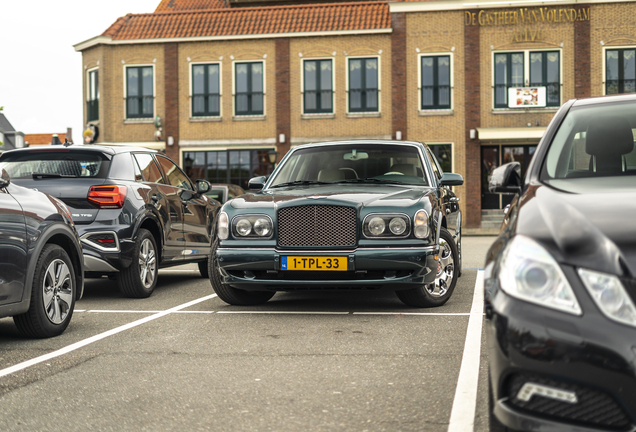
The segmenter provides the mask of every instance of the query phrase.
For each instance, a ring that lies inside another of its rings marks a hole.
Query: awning
[[[547,127],[536,127],[499,128],[477,128],[478,135],[478,139],[483,142],[495,142],[499,143],[504,142],[538,142],[543,135]]]

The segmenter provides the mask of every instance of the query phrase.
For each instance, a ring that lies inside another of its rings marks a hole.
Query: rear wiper
[[[397,184],[405,184],[405,182],[403,182],[392,180],[373,178],[359,178],[357,179],[350,179],[338,181],[337,183],[376,183]]]
[[[38,178],[42,179],[43,178],[76,178],[80,176],[72,175],[66,175],[54,173],[41,173],[33,172],[32,174],[32,178],[36,179]]]
[[[290,186],[299,185],[320,184],[333,184],[334,182],[317,181],[311,180],[299,180],[297,181],[289,182],[278,184],[270,187],[273,188],[283,187]]]

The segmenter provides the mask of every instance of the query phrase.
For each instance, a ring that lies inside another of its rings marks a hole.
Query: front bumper
[[[282,251],[271,248],[218,248],[216,253],[223,282],[235,288],[247,290],[262,290],[289,291],[303,289],[381,289],[394,290],[414,288],[434,282],[438,263],[435,258],[439,248],[435,246],[420,248],[360,248],[348,251],[335,250],[327,251]],[[281,260],[282,256],[346,256],[348,265],[347,271],[291,271],[281,270]]]
[[[515,299],[495,286],[487,288],[493,295],[486,304],[486,331],[488,342],[490,377],[494,414],[501,423],[515,430],[532,431],[636,431],[636,329],[611,322],[596,309],[591,299],[577,296],[584,311],[582,316],[570,315]],[[572,284],[577,284],[573,269],[563,269]],[[536,389],[532,397],[524,399],[522,390],[527,383],[526,389]],[[582,291],[573,286],[577,294]]]

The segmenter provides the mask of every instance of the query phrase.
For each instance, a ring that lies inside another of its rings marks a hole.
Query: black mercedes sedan
[[[515,194],[505,217],[499,236],[488,252],[484,271],[485,307],[489,355],[491,422],[500,429],[532,431],[636,431],[636,153],[634,134],[636,127],[636,94],[569,101],[557,112],[540,142],[524,179],[519,178],[519,163],[513,162],[497,168],[490,179],[490,191]]]
[[[68,208],[61,201],[46,194],[12,184],[9,176],[5,170],[1,170],[0,181],[0,318],[12,316],[19,331],[26,336],[40,338],[56,336],[64,332],[69,324],[74,311],[75,301],[80,299],[83,293],[83,265],[81,244]]]
[[[156,285],[159,268],[197,262],[203,277],[208,277],[207,262],[220,203],[205,196],[211,185],[204,180],[193,182],[176,163],[161,153],[143,148],[78,145],[54,145],[7,151],[0,156],[0,164],[9,174],[15,183],[25,187],[45,192],[63,201],[68,207],[81,238],[83,247],[83,259],[87,278],[107,276],[118,281],[120,291],[128,297],[143,298],[151,295]]]
[[[427,145],[416,142],[359,140],[300,145],[289,151],[269,178],[259,177],[249,180],[250,192],[224,204],[218,218],[218,241],[214,243],[209,272],[212,286],[221,300],[234,305],[251,305],[266,302],[278,291],[341,289],[376,290],[392,290],[403,303],[412,307],[431,307],[443,305],[450,299],[461,271],[461,213],[456,196],[450,187],[464,183],[461,175],[443,172]]]

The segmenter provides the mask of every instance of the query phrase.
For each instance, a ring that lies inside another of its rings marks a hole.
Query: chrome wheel
[[[439,245],[440,243],[439,260],[435,282],[427,286],[428,292],[432,295],[438,297],[444,296],[446,294],[452,283],[454,274],[454,261],[451,246],[445,239],[440,238]]]
[[[73,287],[72,276],[67,263],[60,259],[55,259],[47,267],[43,281],[43,302],[45,311],[48,318],[51,323],[58,325],[64,322],[70,311],[73,303]]]
[[[139,258],[139,262],[140,280],[146,289],[153,285],[156,275],[156,256],[153,244],[148,238],[145,238],[140,245]]]

